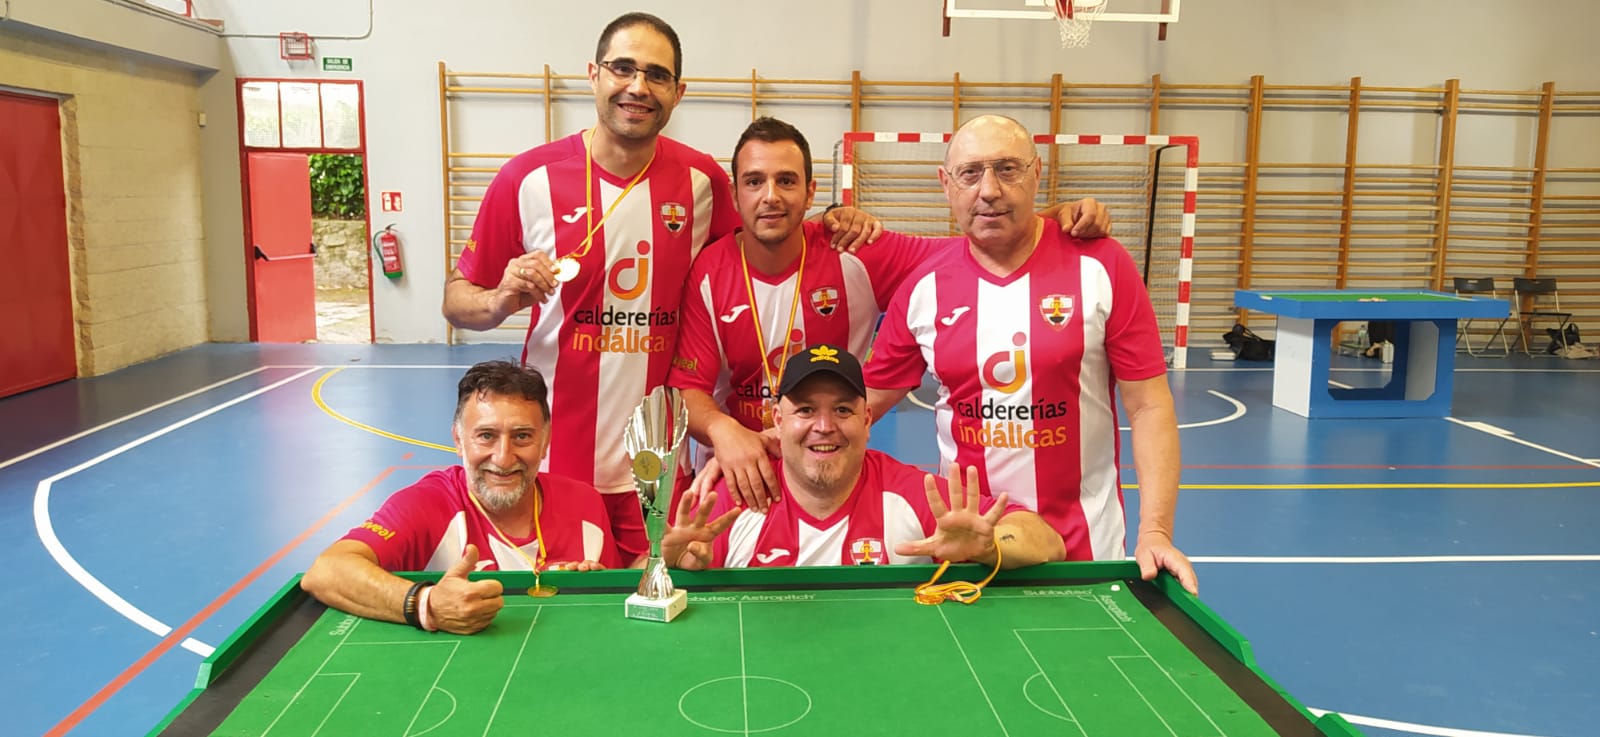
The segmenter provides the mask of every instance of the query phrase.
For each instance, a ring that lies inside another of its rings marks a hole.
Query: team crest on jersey
[[[816,313],[825,317],[831,316],[836,311],[839,300],[839,291],[833,287],[822,287],[811,292],[809,298],[810,304]]]
[[[1065,326],[1072,316],[1074,304],[1072,295],[1053,294],[1043,297],[1039,304],[1040,314],[1047,323],[1054,328],[1059,329]]]
[[[687,221],[687,211],[682,204],[674,202],[668,202],[661,205],[660,210],[660,217],[663,224],[669,231],[675,233],[679,232]]]
[[[877,538],[861,538],[851,542],[851,555],[852,563],[856,565],[887,565],[888,561],[885,552],[885,546],[882,540]]]

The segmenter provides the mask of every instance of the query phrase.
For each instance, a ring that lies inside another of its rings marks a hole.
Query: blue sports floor
[[[1202,597],[1249,639],[1263,668],[1310,708],[1342,712],[1372,737],[1407,735],[1585,737],[1600,734],[1600,415],[1600,361],[1460,357],[1453,417],[1445,420],[1310,421],[1272,407],[1270,369],[1207,363],[1173,375],[1186,460],[1176,542],[1198,562]],[[471,362],[514,355],[515,346],[311,346],[207,345],[97,379],[69,382],[0,401],[0,548],[11,574],[0,608],[4,685],[0,690],[0,735],[141,735],[190,689],[200,659],[320,550],[423,471],[454,462],[449,435],[455,380]],[[917,464],[934,460],[928,411],[906,404],[876,428],[874,444]],[[1335,380],[1360,387],[1382,378],[1378,362],[1344,358]],[[1136,516],[1137,492],[1128,490],[1130,516]]]

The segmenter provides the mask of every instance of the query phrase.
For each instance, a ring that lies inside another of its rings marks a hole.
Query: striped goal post
[[[1198,138],[1193,136],[1141,135],[1035,135],[1034,139],[1043,163],[1038,206],[1093,197],[1111,210],[1114,236],[1129,252],[1140,267],[1157,316],[1170,367],[1186,368],[1198,175]],[[845,133],[836,151],[834,180],[838,186],[839,202],[869,211],[893,231],[937,237],[959,234],[933,170],[941,165],[951,133],[854,131]]]

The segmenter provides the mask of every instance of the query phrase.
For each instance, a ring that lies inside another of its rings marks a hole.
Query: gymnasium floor
[[[1207,361],[1172,376],[1183,433],[1185,467],[1176,541],[1198,562],[1202,597],[1251,641],[1262,667],[1308,707],[1343,712],[1369,735],[1588,737],[1594,735],[1600,678],[1600,440],[1593,423],[1600,414],[1600,362],[1536,357],[1460,359],[1453,417],[1447,420],[1309,421],[1271,406],[1271,370]],[[5,688],[0,689],[0,734],[140,735],[189,690],[200,659],[288,578],[395,490],[432,468],[452,463],[449,429],[455,379],[474,361],[513,356],[516,346],[285,346],[206,345],[100,378],[64,383],[0,401],[0,548],[12,574],[0,609]],[[919,464],[934,460],[927,411],[907,404],[876,428],[873,444]],[[1384,373],[1378,362],[1343,358],[1334,379],[1359,387]],[[1136,516],[1137,493],[1129,489],[1130,518]]]

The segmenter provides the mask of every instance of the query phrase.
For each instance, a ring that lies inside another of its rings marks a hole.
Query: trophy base
[[[671,621],[686,609],[686,591],[678,589],[667,599],[649,599],[636,593],[629,596],[625,604],[625,616],[628,618],[666,623]]]

